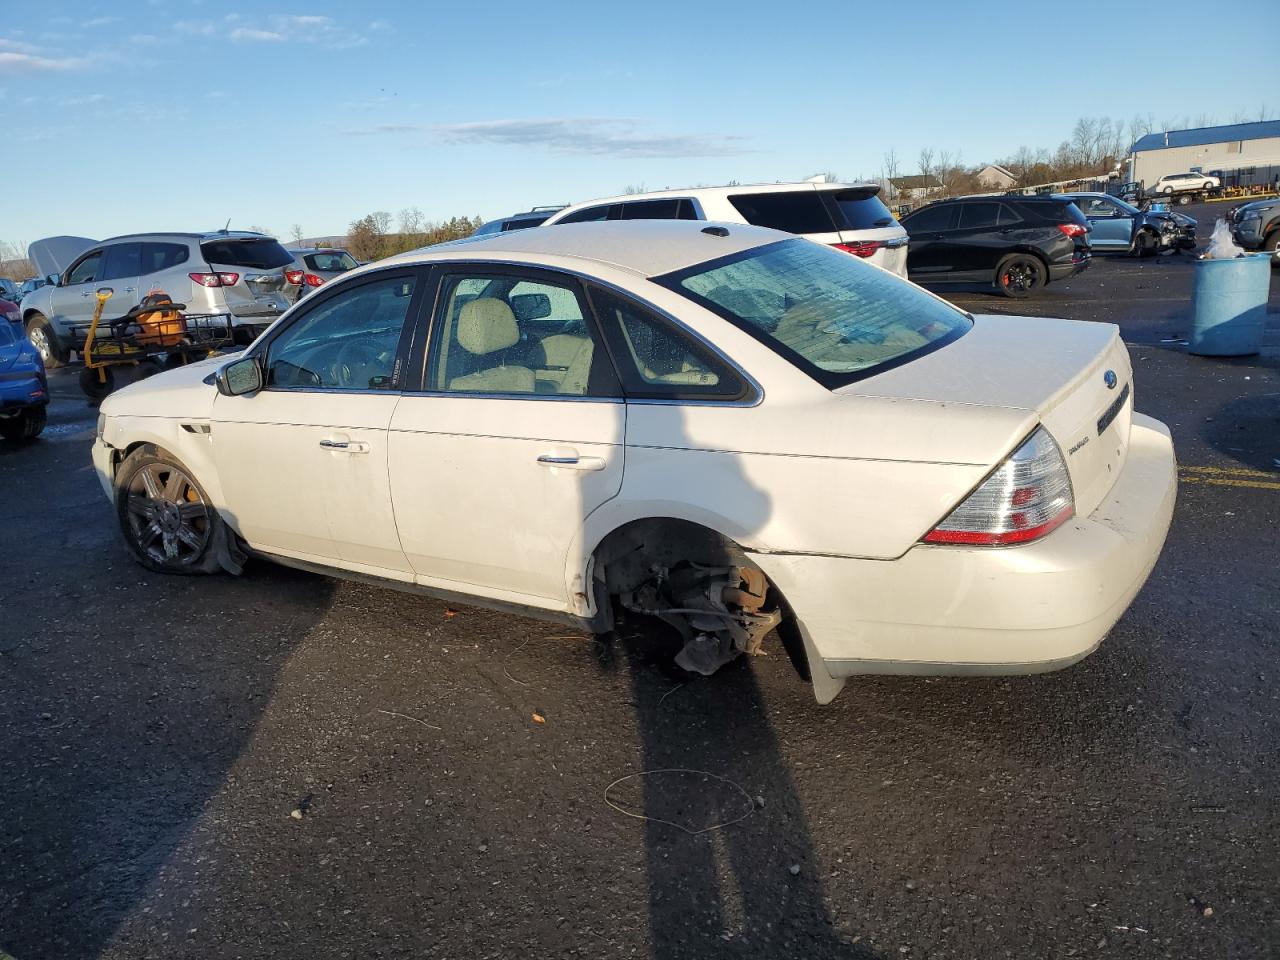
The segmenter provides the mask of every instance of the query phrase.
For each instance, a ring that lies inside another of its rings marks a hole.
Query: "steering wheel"
[[[368,369],[378,363],[381,353],[374,341],[367,339],[354,339],[343,344],[338,351],[332,367],[334,377],[338,384],[344,387],[368,387],[370,378],[367,374]]]

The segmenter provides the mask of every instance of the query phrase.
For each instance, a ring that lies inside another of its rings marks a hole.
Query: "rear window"
[[[337,253],[322,253],[305,255],[303,261],[309,269],[330,272],[339,272],[354,269],[358,264],[350,254],[343,252]]]
[[[842,229],[857,230],[881,228],[894,224],[894,218],[877,193],[864,190],[849,190],[835,193],[834,199],[844,221]]]
[[[747,223],[757,226],[771,228],[797,234],[830,233],[837,229],[827,208],[817,191],[811,190],[736,195],[728,198],[730,202]]]
[[[292,263],[293,258],[277,240],[270,238],[255,238],[208,241],[201,244],[202,253],[209,264],[213,264],[254,269],[272,269],[282,267]]]
[[[834,388],[906,362],[951,342],[971,328],[968,315],[893,275],[826,246],[802,240],[786,240],[671,274],[656,281],[721,315],[784,356],[824,385]]]

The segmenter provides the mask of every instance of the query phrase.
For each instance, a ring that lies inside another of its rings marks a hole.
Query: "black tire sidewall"
[[[1001,260],[997,266],[995,274],[995,285],[1004,295],[1013,299],[1025,299],[1034,295],[1044,288],[1048,281],[1047,270],[1042,262],[1034,255],[1022,253],[1009,254]],[[1001,281],[1002,276],[1011,266],[1024,261],[1032,265],[1037,270],[1038,281],[1031,289],[1023,291],[1015,291],[1005,286]]]
[[[117,519],[124,540],[133,558],[143,566],[155,572],[176,575],[194,575],[212,572],[217,566],[210,563],[222,522],[220,517],[212,505],[207,493],[193,472],[177,458],[152,444],[145,444],[126,457],[116,471],[113,487]],[[129,483],[140,468],[153,463],[160,463],[176,467],[189,477],[199,493],[208,512],[210,527],[204,550],[188,564],[168,564],[155,561],[137,545],[130,530],[127,513],[127,490]]]
[[[47,422],[47,408],[43,406],[29,408],[18,415],[0,422],[0,435],[6,440],[13,443],[23,443],[31,441],[38,437],[45,427]]]

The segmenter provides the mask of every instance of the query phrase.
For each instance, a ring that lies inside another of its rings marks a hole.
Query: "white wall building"
[[[1150,185],[1164,175],[1198,170],[1205,173],[1220,170],[1227,175],[1224,184],[1232,180],[1231,174],[1239,174],[1235,181],[1240,185],[1271,181],[1273,168],[1280,167],[1280,121],[1255,122],[1148,134],[1137,140],[1130,150],[1128,179]]]

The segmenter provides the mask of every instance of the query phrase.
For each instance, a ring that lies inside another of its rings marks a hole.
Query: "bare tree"
[[[290,227],[290,236],[295,245],[301,245],[304,239],[304,232],[302,226],[296,223]]]
[[[633,184],[628,184],[624,189],[624,194],[629,195],[641,194],[647,192],[647,188],[643,182],[637,185]]]
[[[402,209],[398,215],[399,229],[402,234],[417,235],[423,232],[424,215],[420,208],[415,206]]]

